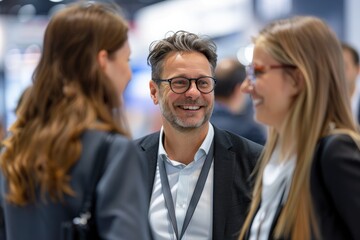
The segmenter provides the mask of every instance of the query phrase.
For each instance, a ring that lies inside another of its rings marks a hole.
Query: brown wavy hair
[[[106,50],[110,57],[117,50],[122,47],[127,40],[128,24],[119,13],[117,6],[97,3],[70,5],[53,16],[46,28],[41,59],[33,75],[33,83],[31,89],[23,98],[17,111],[18,118],[10,128],[11,135],[4,142],[5,149],[0,158],[0,166],[8,182],[8,188],[7,201],[17,205],[23,205],[36,200],[35,190],[39,189],[43,198],[46,192],[53,201],[63,200],[64,194],[75,195],[69,184],[70,178],[69,171],[79,158],[82,150],[80,138],[83,132],[88,129],[94,129],[117,132],[130,138],[121,109],[122,104],[113,84],[101,69],[97,60],[98,53],[102,50]]]

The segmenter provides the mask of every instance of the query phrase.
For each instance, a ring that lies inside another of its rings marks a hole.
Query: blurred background
[[[149,44],[153,41],[162,38],[170,31],[184,30],[211,37],[218,46],[219,59],[227,57],[235,57],[246,66],[251,60],[252,54],[251,37],[266,23],[272,20],[297,15],[314,15],[323,19],[333,28],[340,40],[348,42],[360,51],[360,29],[357,24],[360,20],[360,1],[356,0],[113,0],[122,7],[124,14],[131,26],[129,37],[132,50],[131,63],[133,71],[133,77],[125,93],[125,108],[134,139],[159,129],[161,125],[157,106],[153,105],[149,95],[148,83],[150,79],[150,70],[146,62]],[[31,76],[41,54],[43,36],[44,30],[52,14],[75,0],[0,0],[0,119],[7,128],[15,119],[14,111],[19,97],[23,90],[31,84]]]

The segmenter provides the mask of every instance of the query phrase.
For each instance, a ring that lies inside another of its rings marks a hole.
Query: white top
[[[261,206],[256,214],[250,229],[250,240],[267,240],[269,236],[271,226],[273,222],[275,214],[279,205],[282,195],[282,204],[286,201],[289,188],[291,184],[292,175],[295,168],[296,162],[296,156],[291,156],[290,158],[280,162],[279,155],[280,157],[280,150],[277,146],[273,152],[269,161],[264,170],[262,184]]]
[[[214,137],[214,130],[211,123],[206,137],[199,149],[196,153],[194,161],[187,165],[178,162],[174,160],[169,159],[164,148],[162,143],[163,135],[163,128],[161,128],[160,134],[158,156],[158,160],[149,210],[149,219],[152,233],[155,240],[175,240],[176,238],[169,216],[162,190],[159,169],[159,158],[164,156],[169,183],[174,203],[175,212],[179,233],[181,232],[184,219],[193,193],[204,162]],[[213,201],[213,161],[211,166],[203,191],[193,215],[187,228],[182,240],[212,240]]]
[[[353,94],[351,98],[351,107],[352,113],[357,123],[358,111],[359,111],[360,99],[360,77],[358,77],[356,81],[356,86]]]

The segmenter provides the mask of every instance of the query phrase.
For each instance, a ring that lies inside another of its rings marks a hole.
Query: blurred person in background
[[[214,74],[217,58],[215,44],[208,38],[184,31],[179,31],[161,40],[153,42],[150,47],[148,61],[152,71],[152,79],[149,84],[151,97],[155,105],[159,105],[162,115],[162,127],[160,131],[146,136],[135,141],[146,156],[149,164],[149,217],[151,229],[154,239],[158,240],[181,239],[212,239],[216,240],[237,239],[251,200],[250,195],[251,187],[249,178],[262,149],[261,145],[257,144],[232,133],[218,129],[209,122],[213,110],[215,81]]]
[[[215,104],[213,113],[211,117],[211,121],[216,127],[227,130],[234,133],[251,140],[264,146],[266,139],[266,132],[264,127],[254,121],[253,116],[252,104],[249,100],[248,95],[241,92],[241,85],[246,77],[246,72],[245,67],[236,59],[227,58],[220,61],[217,65],[215,72],[216,85],[215,90]]]
[[[249,68],[247,79],[243,82],[243,90],[251,95],[255,105],[255,116],[257,120],[269,126],[268,140],[256,171],[257,177],[250,210],[239,239],[291,239],[295,240],[314,239],[360,239],[359,217],[360,213],[360,137],[350,110],[350,103],[345,82],[344,64],[340,44],[334,32],[320,19],[309,16],[304,16],[274,21],[263,28],[254,40],[255,45],[252,64]]]
[[[345,74],[349,89],[350,93],[350,97],[352,110],[353,115],[359,125],[360,121],[360,84],[358,78],[360,71],[359,59],[359,55],[356,49],[352,46],[346,43],[342,43],[343,56],[344,60],[345,68]]]
[[[17,119],[10,129],[10,135],[4,142],[5,149],[0,155],[0,223],[0,239],[32,239],[55,240],[61,237],[61,224],[78,216],[81,209],[85,192],[91,180],[94,166],[97,161],[105,161],[103,170],[95,191],[95,221],[99,239],[149,239],[147,215],[148,207],[146,185],[147,178],[145,164],[131,139],[122,111],[122,94],[131,77],[131,70],[129,65],[130,49],[128,41],[128,26],[115,5],[95,3],[82,3],[69,6],[54,15],[46,28],[41,59],[34,73],[31,90],[24,95],[17,112]],[[98,148],[110,133],[113,137],[106,159],[96,159]]]

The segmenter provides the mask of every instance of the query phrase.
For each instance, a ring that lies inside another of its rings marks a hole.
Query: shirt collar
[[[211,123],[209,123],[209,127],[208,132],[204,140],[195,155],[195,161],[196,161],[203,156],[203,153],[208,154],[211,145],[214,137],[214,129]],[[160,157],[163,155],[165,155],[168,160],[168,156],[164,148],[163,143],[163,136],[164,132],[163,127],[161,127],[159,140],[159,144],[158,157]]]

